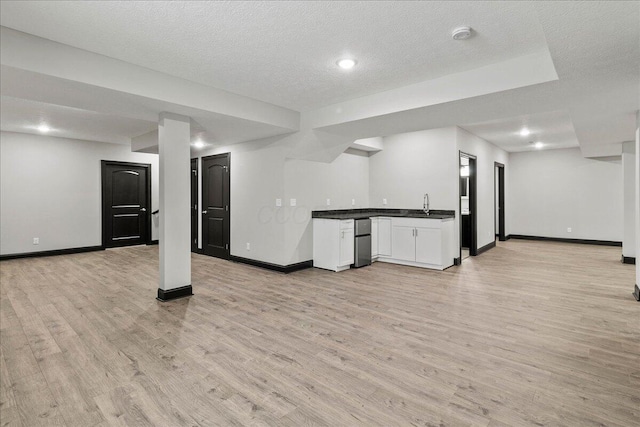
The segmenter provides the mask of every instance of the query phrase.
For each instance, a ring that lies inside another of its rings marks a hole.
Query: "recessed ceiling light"
[[[520,135],[524,137],[529,136],[531,133],[529,129],[527,128],[522,128],[521,132],[520,130]]]
[[[42,124],[37,127],[37,130],[42,133],[46,133],[50,131],[51,130],[46,124]]]
[[[452,33],[452,38],[455,40],[465,40],[471,37],[472,33],[472,28],[467,26],[462,26],[464,27],[459,27],[453,30]]]
[[[536,149],[540,149],[543,148],[544,144],[542,142],[538,141],[539,142],[535,142],[534,146]]]
[[[196,148],[203,148],[205,144],[204,143],[203,141],[199,140],[198,140],[194,142],[193,145]]]
[[[338,61],[337,60],[337,65],[341,68],[345,70],[347,70],[351,69],[355,66],[357,62],[353,59],[347,58],[345,58]]]

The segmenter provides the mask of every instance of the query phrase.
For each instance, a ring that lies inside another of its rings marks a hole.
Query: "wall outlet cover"
[[[387,199],[385,198],[383,198],[383,205],[387,205]]]
[[[327,198],[326,201],[326,205],[329,206],[330,206],[331,202],[329,198]]]
[[[295,198],[293,198],[291,199],[290,200],[290,206],[294,207],[295,205],[296,207],[297,201]]]
[[[570,226],[568,229],[567,227],[567,232],[570,233],[572,232],[572,228]]]
[[[250,244],[248,241],[246,244],[246,250],[249,251],[250,251]]]
[[[33,245],[39,245],[39,239],[38,237],[34,237],[33,240]]]
[[[281,207],[282,205],[282,199],[278,198],[276,200],[276,207]]]
[[[356,205],[356,200],[354,199],[353,198],[351,203],[353,207],[354,206]]]

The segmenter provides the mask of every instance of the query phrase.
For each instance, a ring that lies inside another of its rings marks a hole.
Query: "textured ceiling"
[[[153,2],[149,1],[133,2],[105,1],[101,2],[2,1],[1,25],[201,83],[294,109],[305,110],[497,62],[546,49],[545,37],[530,2],[300,2]],[[464,42],[452,41],[450,31],[459,25],[471,25],[476,31],[475,36]],[[358,66],[350,72],[339,71],[334,62],[345,54],[358,59]]]
[[[355,138],[363,138],[430,128],[459,125],[507,149],[517,151],[523,141],[510,139],[522,120],[528,120],[531,127],[541,128],[536,136],[550,147],[580,146],[585,156],[613,155],[623,141],[634,139],[636,110],[640,107],[640,2],[605,1],[595,2],[244,2],[21,2],[1,1],[0,20],[4,26],[221,89],[303,111],[311,117],[322,105],[340,112],[342,104],[369,95],[492,64],[497,66],[522,55],[545,52],[551,59],[559,80],[447,102],[395,112],[384,111],[356,120],[340,122],[321,130]],[[75,109],[49,109],[69,125],[70,135],[95,126],[95,140],[108,131],[117,137],[137,135],[137,124],[154,122],[158,111],[173,110],[193,118],[207,137],[218,143],[231,143],[272,136],[284,131],[226,115],[202,114],[187,105],[166,105],[125,92],[106,92],[93,86],[74,87],[74,81],[42,75],[36,78],[24,70],[6,68],[3,61],[2,92],[5,96],[86,109],[86,123]],[[3,129],[37,118],[43,107],[39,104],[6,105],[11,111],[3,115]],[[455,42],[449,37],[452,28],[469,24],[477,31],[469,41]],[[352,72],[341,72],[334,64],[341,55],[352,55],[360,61]],[[108,125],[121,128],[108,130],[93,116],[95,110]],[[469,77],[465,84],[476,87],[484,82]],[[385,92],[382,97],[391,103],[398,101]],[[117,119],[121,116],[132,118],[133,122]]]
[[[460,126],[468,131],[486,140],[491,142],[507,151],[512,152],[535,150],[535,146],[530,142],[542,142],[546,149],[577,147],[578,143],[570,116],[567,111],[555,111],[555,112],[527,115]],[[525,127],[531,132],[529,136],[521,136],[520,132]]]
[[[123,144],[129,144],[131,137],[146,133],[157,128],[157,123],[79,109],[66,107],[28,100],[2,96],[0,100],[0,128],[5,131],[39,134],[37,127],[40,123],[45,123],[52,127],[48,134],[52,136],[61,136],[69,138]]]

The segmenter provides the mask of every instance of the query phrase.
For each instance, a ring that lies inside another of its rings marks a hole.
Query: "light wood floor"
[[[634,267],[619,263],[620,248],[512,240],[443,273],[376,262],[372,267],[335,273],[312,269],[286,275],[197,255],[193,255],[193,297],[162,304],[154,299],[157,286],[157,245],[74,255],[0,262],[1,303],[0,410],[2,425],[91,426],[328,425],[524,426],[528,425],[607,426],[639,426],[640,414],[640,303],[633,301]]]

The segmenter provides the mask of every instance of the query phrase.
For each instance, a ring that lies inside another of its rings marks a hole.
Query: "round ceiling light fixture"
[[[544,144],[541,142],[539,141],[534,143],[534,147],[537,149],[540,149],[544,147]]]
[[[193,143],[193,145],[194,147],[200,149],[198,148],[203,148],[205,144],[204,143],[203,141],[199,140],[198,140]]]
[[[37,127],[37,130],[42,133],[47,133],[51,130],[50,127],[45,124],[42,124]]]
[[[343,58],[336,63],[339,67],[345,70],[349,70],[353,68],[356,64],[357,63],[354,59],[348,58]]]
[[[519,132],[521,136],[525,137],[530,135],[531,133],[529,129],[525,127],[526,128],[521,128],[523,129]]]
[[[465,40],[471,37],[472,33],[472,28],[467,26],[463,26],[457,28],[452,31],[452,38],[455,40]]]

